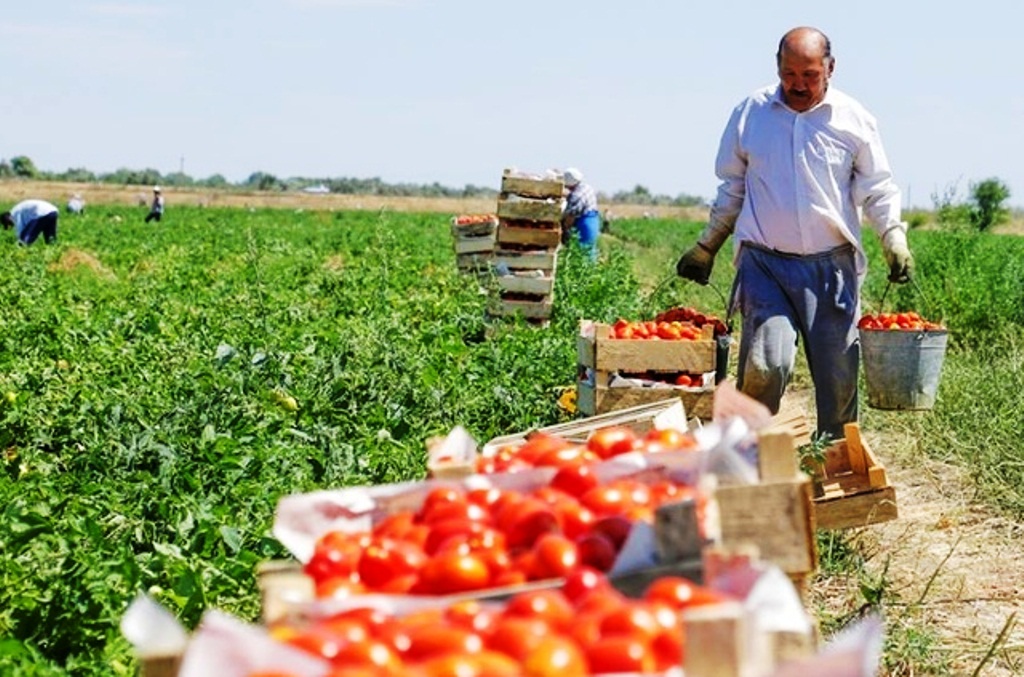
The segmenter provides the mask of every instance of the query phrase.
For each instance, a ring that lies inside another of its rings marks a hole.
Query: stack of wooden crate
[[[497,209],[498,224],[493,265],[496,277],[496,295],[490,307],[491,315],[504,316],[520,315],[529,320],[544,321],[549,319],[552,311],[558,250],[561,244],[561,221],[564,205],[563,194],[564,184],[561,177],[529,175],[506,169],[503,174]]]
[[[656,387],[613,386],[614,379],[625,374],[646,373],[652,374],[684,372],[696,374],[709,374],[716,371],[717,345],[713,335],[713,326],[702,327],[700,340],[658,340],[613,338],[611,325],[582,319],[577,340],[577,407],[582,414],[590,416],[673,398],[681,398],[688,418],[711,419],[715,387],[713,377],[708,383],[693,387],[672,386]]]
[[[497,216],[490,214],[468,214],[453,217],[451,227],[454,248],[459,271],[465,273],[473,273],[479,276],[489,275],[494,257],[498,222]]]

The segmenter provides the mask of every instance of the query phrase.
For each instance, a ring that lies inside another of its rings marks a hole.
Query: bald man
[[[706,225],[696,244],[679,259],[676,272],[683,277],[707,285],[716,254],[730,235],[734,235],[736,272],[730,311],[739,310],[742,322],[737,382],[740,389],[777,412],[793,370],[798,342],[802,341],[814,385],[818,433],[842,438],[844,424],[858,419],[857,399],[859,290],[867,265],[861,239],[860,209],[864,220],[880,236],[891,282],[903,283],[910,279],[912,263],[901,213],[901,194],[893,179],[874,117],[860,103],[830,85],[836,64],[828,37],[817,28],[801,27],[788,31],[780,40],[776,55],[779,83],[757,90],[734,109],[721,139],[715,170],[721,182]]]

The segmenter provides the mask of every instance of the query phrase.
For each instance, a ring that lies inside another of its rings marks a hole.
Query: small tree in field
[[[999,178],[989,178],[971,186],[971,224],[980,231],[984,231],[1008,219],[1009,211],[1003,204],[1011,195],[1009,188]]]

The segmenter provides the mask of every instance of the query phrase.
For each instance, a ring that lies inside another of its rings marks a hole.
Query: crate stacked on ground
[[[712,317],[713,322],[701,323],[670,321],[628,322],[623,319],[612,325],[585,320],[581,321],[577,342],[578,355],[577,406],[582,415],[593,415],[674,398],[682,399],[687,416],[708,420],[711,416],[719,354],[716,335],[725,330],[723,325]]]
[[[506,169],[503,174],[497,206],[498,225],[496,238],[497,242],[493,263],[496,276],[496,295],[491,305],[491,314],[501,316],[521,315],[529,320],[548,320],[552,312],[558,249],[561,244],[561,221],[564,204],[563,194],[564,184],[560,177],[529,175]]]
[[[494,257],[498,219],[495,214],[466,214],[454,216],[452,220],[451,229],[456,260],[460,272],[480,275],[489,275]]]

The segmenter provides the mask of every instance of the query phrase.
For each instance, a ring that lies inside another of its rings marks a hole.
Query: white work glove
[[[713,266],[715,257],[731,231],[723,226],[709,224],[702,233],[696,244],[683,254],[677,263],[676,270],[679,276],[696,282],[702,285],[708,285]]]
[[[883,252],[890,272],[888,278],[890,282],[900,284],[908,282],[911,278],[913,267],[913,259],[908,246],[905,232],[902,227],[897,226],[889,229],[882,238]]]

